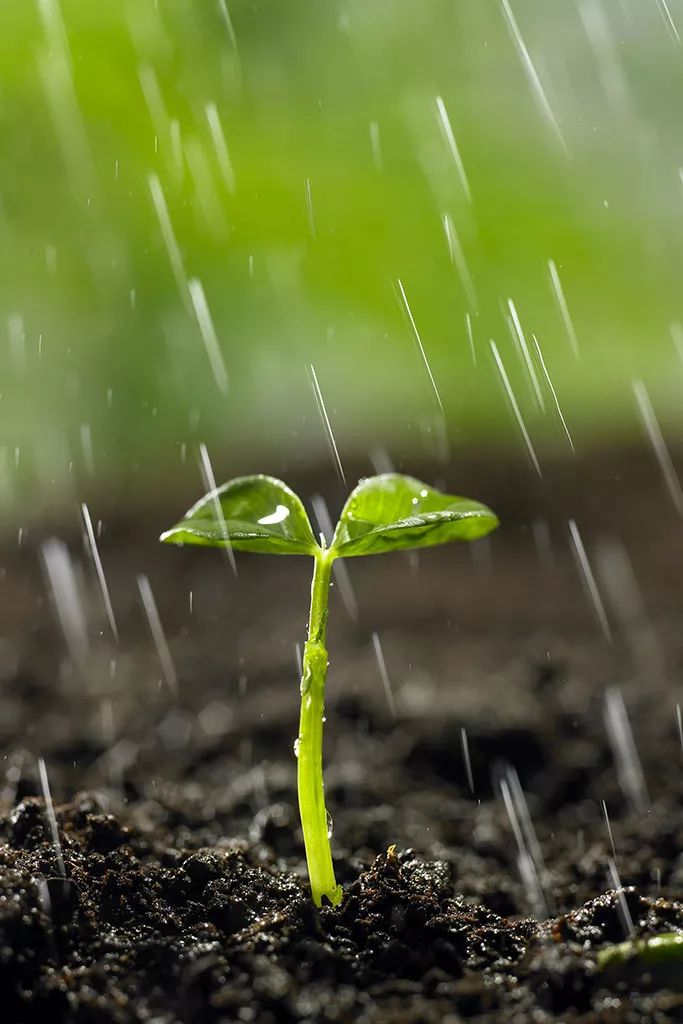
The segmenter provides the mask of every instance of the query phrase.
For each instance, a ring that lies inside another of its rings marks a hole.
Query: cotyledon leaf
[[[168,543],[201,545],[264,553],[314,555],[319,549],[303,504],[296,494],[282,481],[266,475],[253,475],[236,478],[208,493],[195,504],[176,525],[162,534],[160,539]]]
[[[393,473],[363,479],[350,495],[342,511],[331,546],[333,555],[344,557],[381,553],[400,549],[426,547],[458,540],[469,541],[485,536],[499,525],[498,518],[488,507],[474,500],[445,494],[414,478]]]

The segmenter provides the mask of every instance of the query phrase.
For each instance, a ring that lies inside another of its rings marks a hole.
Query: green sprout
[[[391,473],[361,480],[346,501],[329,548],[322,536],[317,543],[301,499],[281,481],[263,474],[237,478],[203,496],[174,527],[162,534],[160,540],[180,545],[191,544],[265,553],[313,556],[314,564],[307,640],[304,647],[299,734],[296,742],[298,798],[312,897],[318,907],[325,897],[334,907],[342,900],[342,890],[335,880],[329,839],[322,766],[324,694],[328,657],[325,641],[329,586],[334,559],[436,545],[457,540],[475,540],[495,529],[499,520],[489,508],[474,500],[444,494],[413,478]]]
[[[633,977],[649,974],[659,985],[679,989],[683,983],[683,935],[675,933],[665,933],[638,939],[631,939],[616,945],[608,946],[597,953],[597,968],[614,978]]]

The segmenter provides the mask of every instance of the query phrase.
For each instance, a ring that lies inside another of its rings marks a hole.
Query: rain
[[[611,643],[612,637],[612,631],[603,600],[596,581],[586,550],[583,539],[576,522],[572,518],[569,522],[569,531],[578,569],[583,581],[586,594],[593,608],[598,623],[606,639]]]
[[[140,595],[149,626],[158,654],[165,683],[171,691],[178,691],[178,681],[177,674],[168,643],[161,621],[156,603],[149,580],[146,575],[140,574],[137,580]]]
[[[555,262],[549,259],[548,264],[551,283],[561,317],[573,352],[577,358],[579,354],[579,348],[578,341],[572,320],[567,305],[559,275]]]
[[[210,1021],[219,1013],[242,1020],[362,1020],[410,1024],[446,1020],[667,1020],[680,1004],[683,931],[683,630],[683,173],[680,0],[382,4],[359,0],[291,5],[63,0],[7,0],[0,43],[0,979],[6,1020]],[[648,961],[651,940],[667,954]]]
[[[377,633],[373,631],[372,636],[372,642],[382,684],[386,698],[390,713],[394,719],[398,716],[398,711],[395,698],[387,669],[383,650],[380,639]]]
[[[43,544],[41,551],[45,573],[69,653],[73,663],[82,670],[85,669],[90,647],[87,623],[76,570],[66,545],[55,538],[51,538]]]
[[[62,878],[66,878],[66,871],[60,837],[49,784],[47,770],[45,762],[43,758],[39,758],[38,765],[40,784],[43,796],[59,873]]]
[[[430,383],[440,409],[443,413],[443,403],[440,396],[439,391],[418,330],[401,280],[397,279],[397,284],[401,301],[422,360]]]
[[[538,457],[534,447],[525,421],[522,416],[517,398],[511,384],[510,379],[495,341],[491,338],[490,346],[502,383],[513,413],[518,425],[532,463],[540,478],[542,473]]]
[[[337,444],[333,432],[314,366],[311,364],[309,368],[311,384],[318,409],[334,461],[337,472],[342,483],[346,484],[346,479]]]
[[[118,630],[108,586],[98,548],[90,514],[86,503],[82,503],[81,507],[87,542],[96,572],[108,621],[114,638],[118,643],[119,637]]]

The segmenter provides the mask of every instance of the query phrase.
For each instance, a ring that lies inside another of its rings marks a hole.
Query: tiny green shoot
[[[311,556],[314,560],[308,633],[304,648],[299,734],[295,746],[298,762],[298,798],[312,897],[318,907],[325,897],[334,907],[342,900],[342,890],[335,879],[329,838],[322,765],[324,693],[327,670],[326,627],[331,570],[335,559],[437,545],[456,540],[470,541],[484,536],[497,527],[498,519],[488,507],[471,499],[446,495],[413,478],[392,472],[361,480],[346,501],[329,548],[322,536],[317,542],[302,501],[285,483],[266,475],[239,477],[208,493],[188,511],[184,518],[160,537],[162,541],[179,545],[190,544],[266,553]]]
[[[614,945],[609,946],[599,951],[597,959],[598,968],[604,970],[615,968],[622,968],[629,965],[636,965],[643,969],[672,964],[680,970],[683,960],[683,935],[676,933],[664,933],[637,939],[633,939]]]

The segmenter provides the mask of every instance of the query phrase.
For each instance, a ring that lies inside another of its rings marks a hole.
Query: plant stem
[[[325,643],[325,632],[332,559],[325,550],[315,555],[307,640],[304,647],[299,736],[297,741],[299,806],[313,901],[319,907],[325,896],[334,907],[342,900],[342,889],[336,883],[332,861],[325,803],[322,764],[322,751],[324,704],[324,692],[328,659]]]

